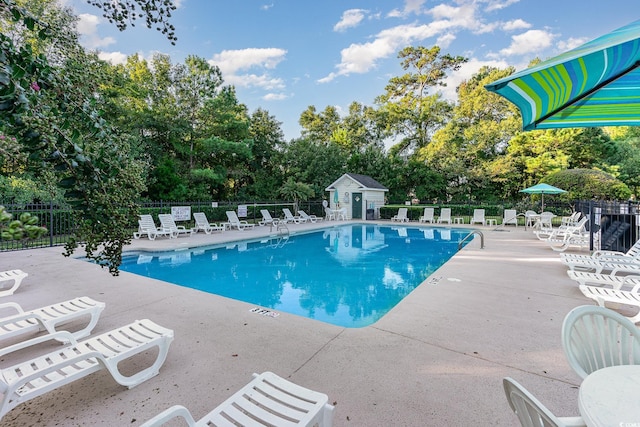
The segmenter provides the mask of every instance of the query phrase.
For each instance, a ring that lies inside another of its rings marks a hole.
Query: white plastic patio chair
[[[423,215],[419,217],[419,222],[429,223],[433,223],[434,221],[434,208],[432,207],[425,207],[424,210]]]
[[[88,317],[88,322],[85,327],[70,333],[76,339],[84,338],[89,335],[97,323],[101,313],[106,305],[85,296],[43,307],[26,311],[16,302],[0,303],[0,341],[25,334],[46,330],[50,334],[57,332],[58,325],[62,325],[73,321]]]
[[[451,218],[451,208],[442,208],[440,214],[440,215],[437,220],[437,223],[442,223],[447,222],[445,223],[451,224],[452,219]]]
[[[406,208],[399,208],[397,214],[391,218],[391,221],[404,222],[409,222],[409,220],[407,216],[408,209]]]
[[[289,208],[283,208],[282,210],[284,214],[284,222],[287,223],[296,223],[294,224],[306,223],[307,221],[306,219],[302,218],[299,216],[294,216],[290,210]]]
[[[205,234],[210,234],[214,231],[224,231],[224,226],[214,223],[210,223],[207,218],[205,213],[201,212],[193,213],[193,217],[195,222],[195,227],[192,229],[194,234],[201,230],[205,232]]]
[[[473,216],[470,222],[471,225],[478,223],[482,225],[486,225],[485,213],[485,209],[474,209]]]
[[[263,218],[257,223],[261,226],[270,225],[277,225],[279,221],[278,219],[274,219],[271,215],[268,209],[261,209],[260,211]]]
[[[110,373],[115,381],[121,385],[131,388],[157,375],[160,367],[165,361],[174,332],[162,327],[149,320],[145,319],[97,336],[78,342],[70,333],[62,331],[25,341],[0,349],[0,357],[16,351],[54,339],[60,341],[68,340],[71,344],[36,358],[8,367],[0,369],[0,387],[2,391],[2,399],[0,405],[0,418],[12,409],[22,403],[105,368]],[[119,370],[118,363],[157,347],[155,360],[151,365],[130,376],[123,375]]]
[[[569,364],[576,373],[583,379],[596,370],[611,366],[640,364],[640,330],[628,319],[622,315],[607,308],[596,306],[579,306],[570,311],[564,320],[562,328],[562,345]]]
[[[336,219],[335,211],[327,207],[324,207],[325,213],[325,218],[327,221]]]
[[[138,220],[139,226],[139,230],[132,235],[136,240],[145,235],[147,235],[149,240],[154,240],[158,236],[163,236],[172,237],[171,231],[156,226],[152,216],[148,214],[142,214],[144,215],[139,215],[140,219]]]
[[[626,276],[623,280],[623,284],[635,282],[636,284],[630,289],[611,288],[600,286],[580,285],[578,289],[587,297],[594,300],[599,306],[604,307],[609,303],[615,306],[624,305],[633,307],[637,310],[635,315],[629,316],[625,316],[632,322],[636,324],[640,322],[640,277],[636,276]],[[634,279],[627,279],[631,277]]]
[[[301,210],[298,210],[299,217],[306,221],[307,222],[315,223],[319,220],[322,220],[322,218],[319,218],[315,215],[308,215],[305,211]]]
[[[235,228],[239,230],[244,230],[253,229],[255,224],[251,224],[244,220],[240,220],[237,215],[235,211],[226,211],[226,216],[227,214],[228,222],[224,225],[229,228]]]
[[[517,210],[513,209],[505,209],[503,213],[503,219],[502,224],[505,226],[509,224],[514,224],[517,229],[518,223],[518,219]]]
[[[527,390],[516,381],[509,377],[503,378],[503,387],[510,407],[518,417],[522,427],[570,427],[587,426],[581,417],[557,417]]]
[[[172,238],[175,238],[184,235],[192,236],[194,232],[194,229],[188,229],[181,225],[181,226],[176,225],[172,214],[159,214],[158,217],[161,223],[161,226],[164,231],[169,231]]]
[[[13,270],[9,270],[0,272],[0,283],[9,282],[14,282],[8,287],[4,286],[0,290],[0,297],[6,296],[13,295],[18,288],[21,284],[22,280],[28,276],[28,274],[18,269]]]
[[[212,425],[221,426],[307,426],[329,427],[332,425],[334,406],[329,404],[327,395],[300,386],[284,379],[271,372],[265,372],[261,374],[253,374],[254,379],[241,389],[198,421],[195,421],[188,409],[183,406],[178,405],[171,407],[144,423],[141,427],[158,427],[176,418],[183,418],[189,427],[204,427]]]

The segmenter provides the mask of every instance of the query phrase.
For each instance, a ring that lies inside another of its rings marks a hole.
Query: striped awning
[[[486,86],[488,90],[501,95],[516,105],[521,111],[524,130],[555,128],[640,125],[640,20],[639,20],[558,56],[540,63],[535,66],[511,75]]]

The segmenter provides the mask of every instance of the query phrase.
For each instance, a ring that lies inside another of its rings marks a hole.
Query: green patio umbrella
[[[544,210],[544,194],[558,194],[565,193],[566,191],[551,185],[543,183],[538,184],[519,191],[521,192],[531,194],[541,194],[542,201],[541,202],[541,212],[545,211]]]
[[[584,127],[640,125],[640,20],[593,40],[583,45],[551,59],[485,86],[487,90],[497,93],[516,105],[521,111],[523,122],[523,130],[575,127]]]
[[[334,202],[337,208],[337,204],[339,203],[339,196],[338,191],[336,188],[334,191]]]

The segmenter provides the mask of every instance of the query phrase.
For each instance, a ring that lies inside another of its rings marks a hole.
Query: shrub
[[[585,169],[569,169],[553,173],[547,176],[543,181],[546,183],[565,190],[568,192],[556,196],[562,201],[570,202],[574,200],[628,200],[632,193],[626,184],[609,174],[599,170]]]

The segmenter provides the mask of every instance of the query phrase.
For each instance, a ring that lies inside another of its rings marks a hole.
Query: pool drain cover
[[[262,308],[258,307],[256,307],[249,310],[250,312],[260,314],[264,316],[271,317],[278,317],[279,313]]]

